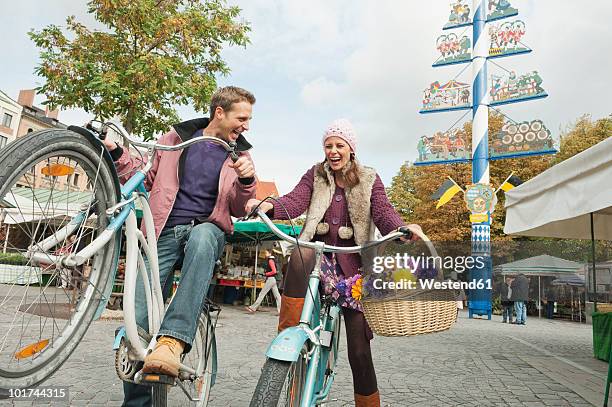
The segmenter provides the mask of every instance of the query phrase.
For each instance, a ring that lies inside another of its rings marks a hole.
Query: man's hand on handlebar
[[[234,169],[239,178],[251,178],[255,176],[255,169],[253,164],[249,157],[243,155],[238,158],[235,162],[229,164]]]
[[[100,126],[93,124],[95,123],[102,124],[101,122],[95,121],[91,121],[85,124],[85,128],[89,130],[95,134],[102,142],[105,147],[109,152],[115,150],[118,146],[118,144],[107,137],[108,133],[108,128],[102,125]]]
[[[420,239],[419,234],[422,234],[422,230],[420,226],[416,224],[409,224],[409,225],[402,227],[399,228],[399,231],[405,233],[405,236],[400,238],[403,242],[416,241]]]
[[[108,138],[103,139],[102,142],[106,148],[109,152],[114,150],[117,148],[118,144],[107,137]]]

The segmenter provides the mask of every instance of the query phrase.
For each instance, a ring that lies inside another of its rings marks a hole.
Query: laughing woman
[[[344,246],[364,245],[374,233],[372,223],[384,236],[405,224],[391,205],[386,195],[384,185],[374,169],[363,166],[355,159],[357,140],[351,123],[344,118],[335,121],[328,127],[323,136],[325,159],[307,171],[293,190],[273,203],[265,202],[261,203],[260,209],[274,219],[293,219],[307,211],[307,217],[300,238],[309,241],[324,241],[327,245]],[[380,406],[380,399],[370,346],[372,333],[365,319],[359,302],[349,299],[342,303],[346,329],[348,357],[352,372],[356,407]],[[309,273],[314,267],[314,252],[308,249],[301,249],[302,256],[295,250],[290,259],[282,300],[278,327],[279,331],[298,324],[306,293]],[[324,255],[322,280],[345,280],[358,274],[361,266],[361,256],[356,254]],[[248,212],[261,202],[257,200],[250,200],[247,204]],[[323,285],[329,286],[329,281],[322,281]]]

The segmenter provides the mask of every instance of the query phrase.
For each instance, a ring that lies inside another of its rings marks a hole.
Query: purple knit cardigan
[[[273,202],[274,208],[269,214],[273,219],[284,220],[296,218],[305,212],[309,207],[313,189],[315,165],[302,176],[300,181],[291,192],[279,198],[277,202]],[[356,244],[354,238],[348,239],[339,239],[338,230],[341,226],[352,226],[349,216],[344,188],[336,187],[332,201],[324,216],[324,221],[330,225],[330,231],[324,235],[315,235],[312,241],[323,241],[327,244],[338,246],[352,246]],[[384,236],[405,224],[390,203],[386,194],[385,189],[380,177],[376,174],[376,179],[372,187],[371,200],[371,214],[374,224]],[[358,273],[361,266],[361,256],[357,253],[354,254],[337,254],[337,260],[345,277],[350,277]]]

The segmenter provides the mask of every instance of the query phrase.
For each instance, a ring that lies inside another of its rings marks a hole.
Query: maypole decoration
[[[484,268],[471,268],[469,280],[492,279],[492,267],[490,253],[490,234],[491,216],[496,204],[496,193],[501,189],[505,191],[518,182],[518,178],[511,175],[496,191],[490,186],[489,173],[489,164],[491,160],[556,153],[550,132],[540,120],[517,122],[509,118],[498,134],[489,136],[488,115],[490,107],[520,102],[549,96],[542,87],[542,79],[536,70],[519,75],[515,72],[506,70],[508,76],[488,75],[488,60],[530,53],[531,49],[521,42],[527,25],[521,20],[508,21],[497,23],[492,22],[519,15],[507,0],[473,0],[472,12],[466,0],[456,0],[451,5],[449,20],[444,26],[444,30],[472,26],[472,41],[467,35],[451,33],[438,36],[435,45],[441,56],[433,63],[434,67],[467,63],[472,63],[471,85],[458,81],[456,77],[442,84],[437,81],[430,84],[424,91],[423,103],[420,113],[430,113],[467,110],[472,110],[472,135],[469,141],[465,130],[453,128],[420,138],[417,147],[420,156],[414,165],[424,165],[472,162],[472,184],[462,188],[449,178],[433,197],[440,199],[437,208],[447,202],[459,191],[463,192],[466,205],[470,213],[472,250],[472,255],[484,257]],[[469,294],[469,316],[484,315],[491,319],[491,289],[472,290]]]

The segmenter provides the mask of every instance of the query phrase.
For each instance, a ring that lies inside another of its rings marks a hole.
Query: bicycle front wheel
[[[118,195],[114,168],[86,138],[72,131],[52,129],[32,133],[10,144],[0,152],[0,243],[3,249],[0,258],[0,388],[33,387],[55,372],[74,350],[88,328],[101,301],[115,258],[117,248],[114,237],[82,266],[67,269],[57,259],[78,252],[104,231],[108,224],[106,209],[117,203]],[[34,261],[31,251],[38,253]]]
[[[307,358],[308,348],[304,346],[296,362],[281,361],[268,358],[263,368],[249,407],[258,407],[299,406],[305,390],[305,382],[307,370]]]

